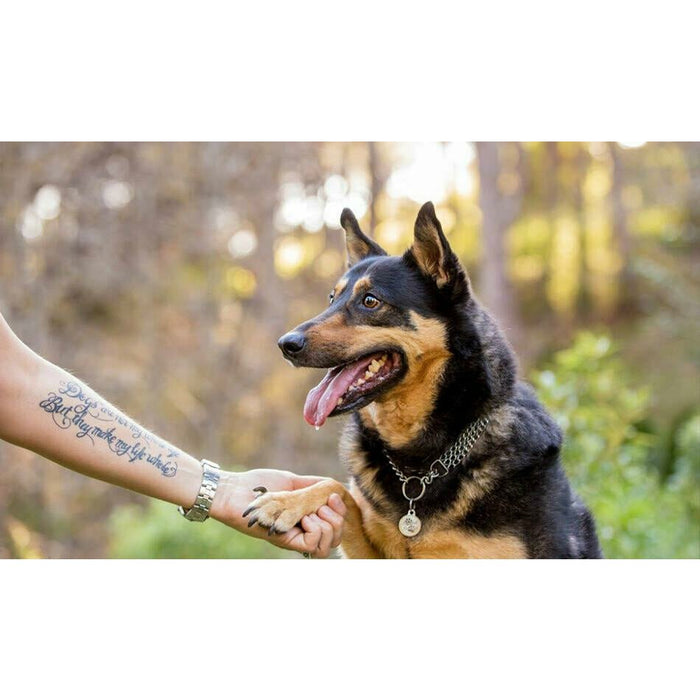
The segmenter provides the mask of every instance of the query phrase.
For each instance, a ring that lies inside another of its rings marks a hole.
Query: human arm
[[[153,497],[189,508],[195,501],[202,479],[202,467],[198,460],[139,425],[69,373],[39,356],[20,341],[0,314],[0,438],[33,451],[74,471]],[[268,536],[267,531],[257,528],[248,529],[240,514],[255,495],[252,488],[263,485],[270,490],[293,489],[318,481],[320,477],[304,477],[274,470],[253,470],[248,472],[223,472],[211,509],[211,516],[248,534],[265,538],[279,546],[325,557],[339,543],[345,506],[336,502],[301,521],[302,525],[283,535]]]

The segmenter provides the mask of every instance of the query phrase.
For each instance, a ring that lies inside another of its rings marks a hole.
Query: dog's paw
[[[283,491],[279,492],[264,492],[255,499],[242,514],[244,518],[249,516],[248,527],[257,525],[267,529],[269,535],[285,533],[297,524],[303,516],[314,510],[308,511],[305,498],[300,498],[298,492]]]

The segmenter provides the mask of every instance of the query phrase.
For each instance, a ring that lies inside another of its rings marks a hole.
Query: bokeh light
[[[257,249],[257,237],[253,231],[246,229],[242,229],[231,236],[227,245],[229,252],[233,258],[244,258],[252,254]]]
[[[117,180],[109,180],[102,186],[102,196],[104,204],[111,209],[120,209],[129,204],[133,197],[133,188],[129,183]]]
[[[56,219],[59,215],[61,210],[61,194],[59,189],[52,185],[45,185],[38,190],[34,200],[34,209],[37,215],[44,221]]]
[[[25,208],[20,219],[19,227],[22,235],[26,240],[31,241],[37,239],[43,235],[43,223],[32,205],[25,207]]]

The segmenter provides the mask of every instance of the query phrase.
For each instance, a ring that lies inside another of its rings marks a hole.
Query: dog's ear
[[[414,241],[411,247],[406,252],[404,257],[415,264],[426,276],[431,277],[440,289],[454,286],[456,291],[468,290],[468,284],[466,273],[451,248],[443,232],[432,202],[426,202],[421,208],[417,216],[414,229]]]
[[[380,246],[370,239],[362,232],[354,215],[350,209],[346,208],[342,211],[340,223],[345,232],[347,254],[348,258],[348,267],[351,267],[364,258],[371,256],[382,256],[388,254]]]

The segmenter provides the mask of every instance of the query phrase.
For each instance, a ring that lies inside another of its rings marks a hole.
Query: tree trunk
[[[380,193],[383,187],[383,177],[380,171],[380,167],[377,149],[377,144],[373,142],[368,142],[369,170],[371,185],[371,192],[369,214],[370,214],[369,235],[374,237],[377,221],[377,201]]]
[[[633,287],[634,282],[630,265],[632,247],[630,234],[627,222],[627,213],[622,198],[622,192],[624,185],[624,173],[623,164],[620,157],[619,147],[615,144],[610,144],[609,148],[612,164],[612,184],[610,192],[610,203],[612,211],[613,235],[617,249],[622,261],[622,267],[620,273],[620,311],[629,310],[635,296]]]
[[[482,231],[483,253],[480,280],[480,296],[487,307],[500,323],[513,346],[518,348],[522,339],[519,316],[516,301],[507,271],[506,235],[509,227],[515,217],[516,201],[512,195],[504,196],[500,191],[498,182],[501,169],[499,143],[476,143],[480,183],[479,202],[482,214]]]

